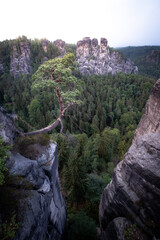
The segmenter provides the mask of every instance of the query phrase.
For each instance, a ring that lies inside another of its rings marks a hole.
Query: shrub
[[[68,239],[73,240],[92,240],[96,239],[96,224],[93,219],[87,216],[83,211],[80,211],[75,214],[76,215],[71,215],[69,216],[70,226],[68,232]]]
[[[0,225],[0,239],[3,240],[12,240],[14,238],[19,225],[16,221],[16,215],[17,214],[13,213],[12,217],[10,221],[11,222],[7,222],[7,221],[4,223]]]
[[[4,173],[7,169],[5,166],[5,161],[8,155],[7,156],[7,152],[10,148],[10,147],[4,144],[4,142],[0,136],[0,184],[1,186],[4,182]]]

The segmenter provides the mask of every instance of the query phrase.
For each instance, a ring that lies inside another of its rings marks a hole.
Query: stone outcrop
[[[65,41],[61,40],[62,39],[58,39],[53,42],[55,46],[57,46],[58,47],[60,51],[60,55],[63,56],[66,54],[65,45]]]
[[[142,117],[136,133],[134,141],[128,151],[125,155],[124,160],[119,163],[115,169],[111,181],[104,190],[99,208],[99,212],[101,235],[101,239],[112,239],[106,237],[109,231],[111,233],[111,222],[117,218],[122,217],[128,220],[129,219],[132,223],[136,223],[139,228],[146,233],[149,239],[160,239],[160,129],[157,125],[158,119],[160,119],[159,97],[160,81],[158,80],[153,89],[149,100],[146,106],[146,112]],[[143,239],[141,236],[136,239]],[[116,240],[120,238],[112,238]],[[153,117],[154,121],[152,122]]]
[[[76,56],[76,60],[78,63],[80,72],[84,75],[96,74],[97,75],[107,75],[110,73],[115,74],[119,72],[123,72],[127,74],[132,73],[138,73],[138,68],[128,59],[124,59],[124,57],[117,51],[110,52],[107,39],[101,37],[100,46],[98,44],[98,40],[94,38],[94,39],[91,40],[88,36],[82,40],[77,42]]]
[[[145,109],[145,112],[142,117],[136,131],[133,142],[134,140],[135,142],[137,138],[142,135],[145,134],[153,132],[160,132],[160,78],[156,83],[150,95],[149,101],[148,99]]]
[[[1,106],[0,109],[0,135],[4,140],[7,143],[11,145],[14,143],[14,139],[19,135],[19,131],[16,128],[14,124],[14,122],[12,116],[12,115],[6,113],[6,112]]]
[[[47,52],[47,50],[49,42],[47,39],[42,39],[41,42],[44,52]]]
[[[6,165],[12,178],[12,184],[9,185],[9,188],[13,188],[13,191],[17,191],[20,196],[17,215],[20,226],[15,239],[22,240],[28,239],[33,240],[55,239],[57,240],[61,239],[66,221],[66,205],[63,197],[61,191],[58,173],[57,146],[57,144],[48,142],[45,146],[38,143],[28,145],[28,148],[25,147],[25,151],[30,151],[30,158],[22,156],[22,154],[18,153],[16,148],[10,153],[6,163]],[[2,108],[0,111],[0,118],[1,130],[0,135],[8,142],[13,144],[15,136],[17,135],[17,131],[13,123],[12,119]],[[0,214],[0,223],[1,221],[1,212]]]
[[[17,44],[13,44],[12,49],[12,53],[10,65],[10,71],[12,75],[16,78],[17,77],[21,74],[29,74],[31,70],[30,61],[30,53],[31,55],[30,46],[28,42],[26,42],[21,41]]]
[[[103,235],[103,239],[116,240],[125,240],[124,236],[124,232],[127,227],[132,223],[125,218],[123,217],[118,217],[116,218],[112,221],[109,224],[107,228],[107,231],[106,231],[102,233]]]
[[[18,153],[11,153],[8,161],[7,162],[7,167],[9,171],[12,176],[16,176],[20,179],[19,183],[16,183],[16,187],[23,189],[24,194],[26,194],[26,197],[20,201],[20,205],[19,209],[18,218],[21,219],[21,225],[18,231],[17,235],[17,239],[22,240],[26,239],[37,240],[51,239],[57,239],[57,240],[61,238],[66,221],[66,207],[64,199],[60,191],[60,186],[58,174],[57,151],[57,147],[54,143],[50,143],[41,156],[37,157],[35,160],[31,160],[22,156]],[[26,190],[26,184],[30,186],[30,190]]]

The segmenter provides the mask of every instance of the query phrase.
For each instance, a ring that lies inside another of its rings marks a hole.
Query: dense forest
[[[138,66],[139,72],[139,73],[144,75],[153,77],[157,80],[160,76],[160,46],[142,46],[140,47],[129,47],[119,48],[118,50],[122,52],[123,53],[125,57],[129,58]]]
[[[141,73],[145,73],[145,75],[127,75],[120,73],[116,75],[100,76],[95,75],[89,76],[82,76],[79,72],[75,65],[72,73],[78,80],[81,85],[80,104],[73,107],[65,113],[63,122],[65,136],[59,133],[59,127],[49,134],[50,139],[57,142],[58,148],[59,170],[62,184],[62,188],[67,201],[68,211],[68,239],[95,239],[96,225],[98,225],[98,208],[101,194],[105,186],[110,182],[113,170],[117,163],[122,160],[124,155],[131,143],[136,128],[143,113],[145,105],[155,80],[149,76],[158,77],[159,72],[154,71],[150,74],[147,63],[142,62],[142,53],[147,54],[145,47],[139,56],[132,47],[127,51],[122,48],[124,54],[134,60],[137,65],[143,63],[139,68]],[[34,80],[32,76],[42,62],[44,57],[50,59],[59,56],[59,50],[50,43],[47,53],[45,53],[39,40],[30,41],[23,38],[24,41],[29,41],[31,48],[31,64],[32,70],[29,75],[22,75],[16,79],[11,76],[9,71],[11,48],[12,42],[6,40],[0,44],[0,60],[3,59],[4,70],[0,75],[0,103],[9,113],[14,114],[17,127],[23,132],[27,132],[36,129],[42,128],[54,121],[57,117],[58,102],[52,90],[44,90],[37,93],[33,87]],[[75,45],[68,44],[65,51],[75,53]],[[19,45],[20,38],[17,42]]]

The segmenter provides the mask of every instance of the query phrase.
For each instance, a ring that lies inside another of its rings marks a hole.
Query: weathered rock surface
[[[65,45],[65,41],[61,40],[62,39],[58,39],[53,42],[55,46],[57,46],[58,47],[60,51],[60,55],[62,56],[66,54]]]
[[[60,191],[60,186],[58,174],[57,151],[57,146],[52,143],[46,148],[46,152],[35,160],[28,159],[17,153],[11,153],[10,158],[7,162],[7,167],[9,171],[12,176],[16,176],[20,179],[18,183],[16,183],[17,187],[22,189],[26,195],[26,197],[20,201],[20,211],[18,214],[19,219],[21,219],[21,225],[16,237],[16,239],[21,240],[27,239],[36,240],[53,239],[57,239],[57,240],[61,238],[66,221],[66,207],[64,199]],[[26,190],[26,185],[30,186],[31,190]]]
[[[10,69],[11,74],[15,77],[17,77],[21,74],[29,74],[31,70],[30,61],[30,53],[31,55],[30,47],[28,42],[20,42],[19,45],[13,44],[12,54],[11,58]]]
[[[146,106],[146,111],[142,118],[137,130],[134,141],[128,151],[125,155],[124,160],[119,163],[115,169],[111,181],[104,190],[99,209],[99,213],[101,233],[101,240],[106,239],[105,237],[111,222],[118,217],[125,217],[135,223],[147,234],[149,239],[160,239],[160,133],[158,123],[160,116],[159,93],[160,81],[158,80],[153,89],[149,100]]]
[[[102,199],[100,205],[99,211],[100,221],[102,233],[106,231],[108,225],[114,218],[119,217],[126,217],[130,219],[134,222],[138,224],[142,229],[152,236],[157,235],[155,236],[160,237],[160,133],[152,133],[143,136],[137,139],[136,143],[132,144],[129,150],[125,156],[124,160],[119,163],[114,171],[111,183],[107,185],[103,193]]]
[[[149,100],[148,100],[145,108],[145,112],[142,117],[136,131],[133,142],[134,141],[136,141],[137,137],[147,133],[156,132],[160,132],[160,78],[156,83],[151,93]]]
[[[41,42],[44,52],[47,52],[47,50],[49,42],[47,39],[42,39]]]
[[[3,71],[4,69],[3,65],[4,64],[0,63],[0,71]]]
[[[79,69],[82,74],[86,74],[88,75],[92,74],[101,75],[107,75],[110,73],[115,74],[119,72],[123,72],[127,74],[132,73],[138,73],[138,69],[129,59],[125,60],[122,55],[117,51],[113,51],[112,54],[109,50],[108,43],[107,39],[101,37],[100,46],[98,46],[98,40],[96,39],[92,39],[92,40],[88,37],[87,37],[82,40],[77,42],[76,57],[76,61],[77,61],[79,65]]]
[[[27,158],[16,152],[11,152],[6,164],[13,179],[17,179],[16,181],[12,181],[11,187],[19,192],[22,197],[19,199],[18,214],[18,222],[20,222],[20,227],[18,231],[15,239],[20,240],[27,240],[25,239],[34,240],[54,239],[58,240],[61,239],[63,231],[65,226],[66,220],[66,205],[60,189],[60,185],[58,173],[57,145],[53,143],[50,143],[45,146],[41,146],[42,150],[38,154],[34,155],[36,159],[31,159]],[[18,133],[14,125],[11,117],[2,109],[0,109],[0,123],[2,127],[0,134],[7,142],[13,144],[15,136]]]
[[[108,224],[107,231],[103,232],[103,236],[102,238],[106,240],[125,240],[124,233],[124,232],[126,228],[127,227],[132,223],[125,218],[123,217],[120,217],[116,218]]]
[[[1,106],[0,109],[0,136],[2,136],[2,137],[5,141],[6,142],[11,145],[13,144],[15,138],[19,133],[19,132],[16,128],[14,124],[12,116],[6,113],[6,112]]]

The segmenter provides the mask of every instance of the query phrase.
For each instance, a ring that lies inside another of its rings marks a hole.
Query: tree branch
[[[23,134],[26,136],[39,134],[43,134],[48,132],[54,129],[58,126],[61,121],[61,118],[58,118],[55,122],[48,126],[39,130],[34,131],[26,133]]]

